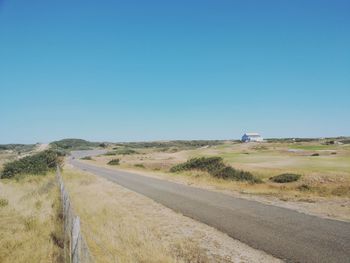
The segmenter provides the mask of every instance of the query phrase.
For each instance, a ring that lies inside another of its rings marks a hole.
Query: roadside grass
[[[81,219],[82,230],[96,263],[113,262],[165,262],[187,263],[228,262],[240,262],[243,257],[246,262],[271,262],[278,261],[237,241],[230,238],[226,235],[208,226],[177,213],[157,203],[150,199],[97,176],[70,168],[67,164],[63,172],[63,176],[70,195],[73,207]]]
[[[53,173],[46,176],[31,176],[29,175],[18,180],[8,179],[4,179],[0,180],[0,200],[7,200],[1,201],[0,212],[0,262],[4,263],[51,262],[63,262],[62,238],[63,234],[61,215],[61,209],[59,197],[59,192]]]
[[[145,212],[150,213],[147,209],[143,200],[138,195],[123,188],[96,177],[88,173],[84,173],[73,169],[64,169],[63,175],[65,183],[68,188],[74,208],[81,218],[82,229],[91,251],[97,262],[191,262],[185,259],[194,257],[194,262],[207,262],[205,255],[197,251],[198,247],[188,255],[186,251],[176,247],[176,252],[182,255],[176,258],[174,248],[161,241],[164,234],[157,226],[157,218],[147,218]],[[187,240],[175,240],[180,243]],[[194,242],[191,246],[197,246]]]

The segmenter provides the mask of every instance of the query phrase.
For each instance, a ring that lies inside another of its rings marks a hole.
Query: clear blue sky
[[[204,0],[148,1],[89,0],[59,1],[35,0],[0,0],[0,143],[21,142],[46,142],[67,137],[75,137],[93,140],[123,141],[169,139],[222,139],[239,138],[244,131],[256,131],[267,137],[301,137],[350,135],[350,1],[346,0],[277,0],[273,1],[233,0],[208,1]]]

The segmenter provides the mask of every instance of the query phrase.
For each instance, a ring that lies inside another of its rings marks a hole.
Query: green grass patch
[[[312,151],[323,150],[332,149],[335,147],[332,145],[292,145],[290,146],[294,149],[307,150]]]

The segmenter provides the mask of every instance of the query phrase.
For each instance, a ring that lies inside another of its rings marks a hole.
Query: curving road
[[[69,161],[75,167],[105,178],[122,186],[146,196],[180,213],[214,227],[234,238],[243,242],[254,248],[259,249],[288,262],[313,262],[317,263],[350,262],[350,223],[326,219],[304,214],[291,210],[264,204],[254,201],[242,199],[219,193],[201,189],[163,180],[122,171],[111,170],[80,162],[76,159],[86,156],[93,156],[101,153],[101,151],[80,151],[71,153],[73,157]]]

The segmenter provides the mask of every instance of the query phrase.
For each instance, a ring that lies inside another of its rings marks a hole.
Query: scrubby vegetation
[[[19,153],[23,153],[32,151],[35,147],[37,145],[33,144],[1,144],[0,146],[0,150],[7,150],[14,151]]]
[[[116,155],[116,152],[114,151],[111,151],[107,152],[103,155],[108,156],[112,156]]]
[[[319,156],[321,155],[318,153],[314,153],[311,155],[312,157]]]
[[[111,160],[106,164],[111,165],[119,165],[120,163],[120,159],[113,159]]]
[[[224,141],[218,140],[195,140],[187,141],[181,140],[178,140],[174,141],[166,141],[144,142],[133,142],[116,144],[116,145],[125,147],[136,148],[156,148],[165,149],[169,148],[188,149],[197,148],[206,146],[210,146],[219,145],[224,143]]]
[[[255,183],[262,182],[249,172],[234,169],[233,167],[225,165],[221,157],[202,157],[200,158],[195,158],[191,159],[184,163],[179,164],[174,166],[170,169],[170,172],[176,172],[192,170],[198,170],[207,172],[211,175],[217,178],[232,180],[239,181],[247,181]]]
[[[93,160],[92,157],[88,156],[84,157],[82,157],[81,160]]]
[[[189,160],[186,162],[173,166],[170,170],[172,172],[177,172],[187,170],[198,170],[205,171],[210,173],[214,173],[216,171],[220,170],[225,167],[225,163],[224,165],[223,160],[221,157],[203,157],[199,158],[193,158]]]
[[[138,154],[138,152],[132,149],[126,148],[120,148],[116,147],[115,146],[114,151],[110,151],[104,154],[104,155],[108,156],[119,155],[125,155]]]
[[[4,198],[0,198],[0,208],[3,207],[4,207],[8,205],[8,200]]]
[[[51,143],[50,144],[51,147],[55,149],[63,150],[63,151],[82,150],[88,150],[95,147],[99,147],[101,144],[97,142],[90,142],[85,140],[79,139],[62,139],[64,140],[55,141]]]
[[[124,148],[120,148],[122,149],[118,149],[114,152],[118,155],[125,155],[138,154],[138,152],[132,149]]]
[[[11,178],[19,174],[46,174],[50,170],[56,169],[56,166],[60,164],[62,160],[62,155],[58,152],[51,150],[47,150],[33,155],[27,156],[18,160],[13,161],[5,164],[3,170],[0,175],[0,178]]]
[[[133,166],[140,168],[144,168],[146,167],[142,164],[136,164]]]
[[[298,181],[300,179],[301,175],[297,174],[288,173],[284,173],[270,178],[271,181],[278,183],[286,183]]]

